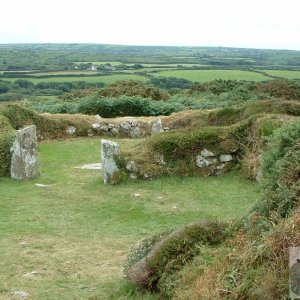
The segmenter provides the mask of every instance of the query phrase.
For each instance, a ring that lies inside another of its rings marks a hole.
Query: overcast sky
[[[99,43],[137,45],[176,45],[199,46],[222,46],[285,49],[291,49],[300,50],[300,0],[172,0],[71,0],[8,0],[1,3],[0,31],[0,43],[49,43]]]

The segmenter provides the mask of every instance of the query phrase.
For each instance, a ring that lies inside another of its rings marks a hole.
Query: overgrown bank
[[[179,239],[172,240],[172,233],[166,236],[144,252],[138,263],[132,264],[127,276],[133,282],[140,288],[149,289],[157,293],[160,298],[168,299],[283,299],[288,297],[288,246],[299,246],[300,236],[299,213],[300,188],[299,163],[300,122],[298,118],[284,125],[274,133],[269,140],[262,158],[262,171],[261,178],[265,191],[263,196],[250,211],[246,216],[236,222],[221,227],[226,233],[223,240],[217,245],[207,243],[207,233],[203,234],[198,230],[194,233],[200,235],[195,241],[190,235],[188,228],[182,230],[187,233]],[[143,281],[136,281],[131,273],[138,274],[143,270],[145,276]],[[152,265],[153,255],[157,258],[162,256],[160,267]],[[216,236],[213,229],[206,228],[212,236]],[[179,264],[175,263],[179,257],[185,257]]]

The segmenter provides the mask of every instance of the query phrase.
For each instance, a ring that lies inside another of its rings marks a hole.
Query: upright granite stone
[[[37,161],[37,147],[36,126],[32,125],[21,129],[16,131],[16,137],[13,143],[12,149],[11,170],[11,178],[22,180],[30,179],[39,175]]]
[[[102,173],[105,185],[106,184],[115,184],[117,180],[116,181],[117,174],[118,176],[119,169],[116,162],[116,158],[120,156],[120,147],[118,143],[111,141],[103,139],[101,141],[101,151],[102,169]]]

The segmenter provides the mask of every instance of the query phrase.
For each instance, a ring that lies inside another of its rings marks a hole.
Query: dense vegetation
[[[93,87],[68,92],[57,98],[48,97],[31,98],[27,99],[24,105],[39,112],[62,113],[74,113],[97,114],[104,117],[112,117],[129,115],[134,116],[168,115],[175,112],[192,109],[210,109],[220,107],[236,108],[253,101],[272,99],[300,99],[300,86],[298,81],[276,79],[271,81],[258,83],[249,81],[223,80],[215,80],[211,82],[193,84],[190,89],[163,90],[152,85],[143,83],[136,81],[119,81],[101,89]],[[56,87],[71,87],[74,85],[62,84]],[[40,87],[40,83],[36,86]]]

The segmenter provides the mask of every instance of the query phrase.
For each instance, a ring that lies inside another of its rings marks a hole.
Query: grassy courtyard
[[[41,176],[33,180],[20,182],[6,178],[0,178],[0,299],[11,299],[11,295],[17,291],[26,291],[30,295],[29,299],[135,299],[154,299],[155,296],[144,295],[134,296],[132,287],[125,282],[122,275],[122,268],[126,253],[132,244],[142,238],[157,232],[187,224],[205,218],[212,219],[216,218],[229,220],[244,214],[261,194],[260,186],[243,179],[235,172],[222,177],[165,177],[151,181],[130,180],[117,186],[107,186],[103,184],[99,170],[85,170],[74,168],[83,164],[100,162],[100,140],[92,138],[72,139],[74,140],[44,142],[39,145],[39,159]],[[119,140],[121,148],[131,147],[137,140]],[[46,186],[36,186],[41,183]]]

